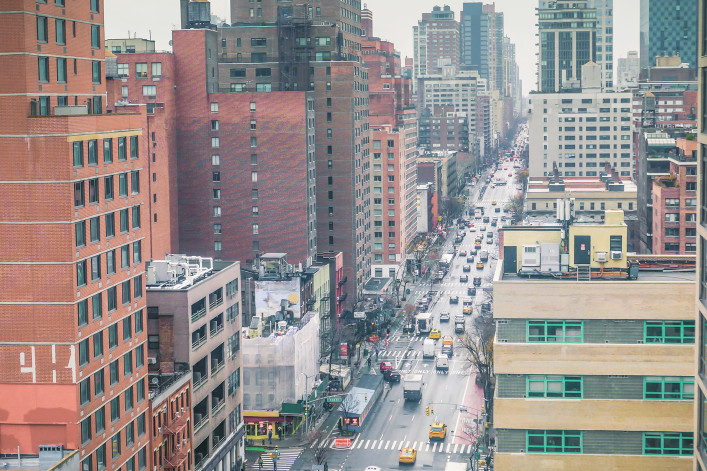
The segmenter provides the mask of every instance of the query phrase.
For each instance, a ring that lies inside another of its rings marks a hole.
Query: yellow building
[[[494,345],[494,369],[496,377],[493,417],[497,446],[494,469],[499,470],[692,470],[695,330],[694,311],[694,258],[670,260],[683,268],[658,271],[664,260],[656,256],[626,257],[627,230],[621,211],[606,211],[604,223],[575,224],[564,230],[561,226],[513,226],[501,229],[501,254],[494,281],[494,317],[497,327]]]

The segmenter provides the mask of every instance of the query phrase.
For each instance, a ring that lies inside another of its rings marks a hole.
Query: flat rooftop
[[[215,261],[211,258],[180,255],[168,255],[165,260],[152,260],[146,264],[147,290],[186,290],[204,282],[221,271],[238,263],[231,261]]]

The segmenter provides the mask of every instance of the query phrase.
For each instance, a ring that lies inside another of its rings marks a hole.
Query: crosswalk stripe
[[[457,451],[457,449],[459,444],[457,442],[456,444],[455,442],[454,447],[453,453],[456,453]]]
[[[433,447],[432,452],[436,452],[436,449],[438,444],[439,443],[435,442]]]
[[[387,442],[386,440],[385,449],[387,450],[390,443],[389,439]]]
[[[370,440],[366,440],[366,442],[363,448],[366,449],[368,449],[368,445],[369,447]]]
[[[451,443],[448,443],[446,449],[446,453],[449,453],[450,451]]]
[[[392,444],[391,449],[394,449],[392,450],[396,449],[396,445],[397,441],[393,441]]]
[[[361,448],[361,447],[363,444],[363,440],[359,440],[357,445],[356,447],[357,449]]]
[[[427,443],[425,445],[425,450],[424,450],[425,452],[429,451],[430,445],[431,444]]]
[[[289,471],[296,460],[302,452],[304,448],[292,448],[280,450],[279,457],[277,460],[277,467],[278,471]],[[270,451],[261,454],[260,456],[263,461],[263,470],[274,470],[273,460],[270,456]]]
[[[409,448],[410,442],[411,441],[407,441],[404,447],[402,448]]]
[[[380,440],[379,444],[378,445],[377,449],[381,449],[381,448],[383,444],[383,440]]]

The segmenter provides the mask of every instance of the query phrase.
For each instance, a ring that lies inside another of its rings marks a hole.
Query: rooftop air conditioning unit
[[[148,364],[156,364],[156,357],[148,357]]]
[[[607,253],[605,252],[597,252],[596,255],[596,261],[599,262],[607,262]]]
[[[622,251],[618,250],[620,251],[612,251],[610,252],[610,256],[612,260],[618,260],[622,259]]]

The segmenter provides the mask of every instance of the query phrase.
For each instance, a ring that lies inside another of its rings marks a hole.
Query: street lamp
[[[305,376],[305,395],[304,399],[305,403],[305,425],[303,431],[303,437],[307,432],[308,427],[309,405],[309,395],[310,397],[308,386],[308,379],[311,377],[316,377],[316,373],[311,375],[307,375],[304,371],[299,373]]]

